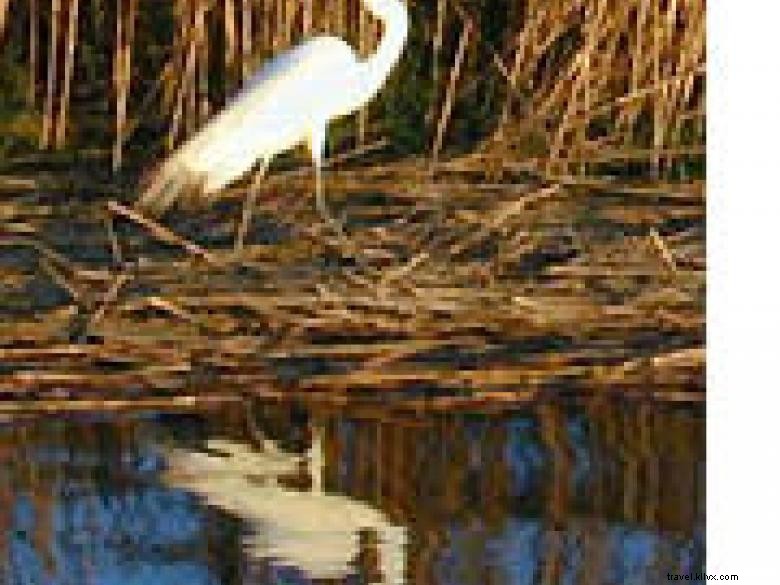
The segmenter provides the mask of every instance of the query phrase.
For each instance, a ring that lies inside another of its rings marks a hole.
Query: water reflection
[[[207,441],[204,450],[171,449],[166,456],[169,468],[164,477],[169,484],[201,495],[207,503],[243,518],[253,527],[252,534],[244,537],[245,549],[253,559],[273,559],[274,564],[296,569],[311,579],[337,579],[351,574],[353,562],[366,551],[364,536],[371,533],[379,563],[376,579],[389,585],[400,585],[404,583],[405,532],[403,527],[392,524],[378,509],[358,500],[344,495],[324,492],[321,487],[321,461],[322,439],[316,430],[311,446],[304,459],[283,451],[270,441],[264,441],[263,450],[252,449],[243,444],[223,439]],[[303,462],[307,463],[310,489],[300,490],[281,484],[284,477],[294,475]]]
[[[39,419],[0,424],[0,583],[103,584],[373,583],[478,584],[572,583],[577,584],[664,582],[666,573],[703,570],[704,422],[699,409],[597,400],[581,403],[543,403],[506,415],[457,414],[412,416],[365,404],[345,410],[262,404],[194,415],[155,414],[108,418]]]

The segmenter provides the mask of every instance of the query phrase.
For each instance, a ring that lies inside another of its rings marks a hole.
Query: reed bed
[[[305,173],[269,180],[261,189],[258,218],[239,266],[229,241],[240,213],[238,200],[196,219],[182,217],[169,228],[138,217],[121,203],[115,203],[116,238],[128,263],[117,267],[112,260],[112,241],[103,228],[106,211],[100,201],[74,203],[84,232],[52,234],[58,207],[42,210],[35,190],[3,209],[8,233],[2,242],[14,255],[26,249],[29,264],[4,272],[5,295],[17,305],[31,302],[29,309],[0,325],[1,392],[9,398],[101,396],[177,392],[334,393],[347,396],[371,391],[454,395],[453,402],[527,399],[547,392],[604,390],[688,400],[700,399],[703,381],[704,204],[700,186],[652,189],[611,183],[598,187],[524,180],[485,183],[480,164],[468,159],[443,165],[435,182],[424,182],[428,169],[417,162],[330,171],[328,181],[354,247],[348,251],[313,212],[310,199],[311,177]],[[43,289],[60,301],[43,311],[23,291]],[[57,250],[76,244],[99,257],[78,263]]]
[[[402,66],[381,100],[334,130],[325,189],[345,223],[351,244],[345,246],[313,212],[311,169],[289,157],[260,186],[257,215],[244,256],[237,262],[231,240],[251,178],[226,190],[212,209],[193,211],[180,206],[158,223],[132,210],[138,177],[190,134],[235,91],[261,61],[315,31],[338,33],[367,54],[382,33],[355,0],[334,3],[236,0],[179,0],[158,11],[171,24],[165,35],[148,30],[152,8],[148,0],[31,2],[6,22],[5,44],[28,36],[29,106],[40,110],[40,154],[17,152],[5,157],[0,183],[0,295],[4,319],[0,326],[0,393],[6,406],[34,399],[125,400],[242,392],[344,398],[370,393],[436,401],[442,408],[532,399],[547,393],[604,391],[686,401],[702,399],[704,359],[704,1],[688,0],[654,3],[641,0],[532,0],[491,4],[445,0],[409,3],[415,25],[408,53],[423,64],[413,72]],[[404,152],[399,143],[404,117],[391,107],[399,82],[424,88],[422,147]],[[104,92],[83,81],[104,66]],[[101,46],[110,59],[88,61],[87,46]],[[492,103],[481,119],[468,119],[475,103]]]
[[[392,101],[409,92],[415,101],[427,100],[427,153],[437,159],[441,151],[461,149],[469,134],[482,136],[478,148],[532,164],[550,174],[604,175],[627,170],[654,173],[656,177],[675,176],[703,163],[705,83],[705,5],[703,0],[651,2],[644,0],[497,0],[481,3],[458,0],[409,1],[413,29],[407,59],[379,105],[366,108],[338,135],[360,144],[405,124],[419,132],[419,119],[393,111]],[[230,96],[263,60],[317,32],[343,36],[364,56],[372,51],[382,31],[357,0],[295,2],[291,0],[185,0],[162,4],[150,0],[96,1],[80,7],[78,0],[29,1],[11,15],[8,2],[0,3],[0,43],[28,46],[29,104],[36,105],[37,85],[46,83],[39,146],[63,148],[68,118],[83,126],[95,111],[94,100],[114,102],[99,108],[99,117],[113,116],[113,167],[121,169],[123,152],[145,118],[153,121],[167,150],[174,148]],[[73,111],[72,77],[88,70],[91,76],[113,81],[113,87],[78,88],[84,97]],[[454,128],[450,118],[464,119],[471,110],[469,127]],[[84,132],[70,136],[72,145],[86,146]],[[110,53],[111,60],[96,58],[95,51]]]

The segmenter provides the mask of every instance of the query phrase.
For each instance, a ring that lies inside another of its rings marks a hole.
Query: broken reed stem
[[[123,73],[122,78],[125,85],[123,95],[124,95],[123,124],[123,134],[127,121],[127,102],[132,80],[132,65],[131,60],[133,47],[135,43],[135,23],[137,14],[138,0],[129,0],[129,5],[125,30],[123,58]]]
[[[27,105],[32,109],[36,107],[38,70],[38,0],[29,0],[29,21],[28,25],[29,43],[28,47],[29,77],[29,83],[27,95]]]
[[[436,27],[432,43],[432,83],[433,91],[432,91],[430,108],[428,114],[429,120],[433,118],[437,102],[440,73],[440,65],[446,17],[447,0],[437,0]]]
[[[114,225],[114,219],[110,216],[106,216],[105,220],[108,238],[113,260],[116,266],[121,266],[123,263],[123,256]]]
[[[183,71],[176,96],[176,101],[173,113],[171,126],[169,131],[168,142],[169,150],[173,150],[178,136],[183,132],[187,135],[188,130],[192,128],[194,121],[193,117],[196,105],[194,91],[197,66],[197,49],[196,36],[193,31],[192,20],[188,18],[191,14],[188,10],[184,10],[182,17],[182,28],[181,32],[182,38],[187,39],[186,50],[182,49],[182,59],[184,63]]]
[[[169,229],[150,219],[145,217],[136,211],[128,208],[114,201],[108,201],[108,209],[110,213],[121,216],[139,225],[144,228],[157,239],[165,243],[183,248],[185,250],[192,255],[200,257],[213,266],[220,266],[219,261],[209,252],[200,246],[181,237],[173,232]]]
[[[77,288],[60,270],[56,268],[52,262],[43,256],[39,260],[39,265],[43,272],[47,274],[52,281],[62,289],[68,292],[72,300],[79,304],[83,304],[82,296]]]
[[[86,412],[123,413],[145,411],[177,411],[200,410],[205,407],[214,407],[244,400],[240,395],[186,395],[168,396],[157,398],[130,398],[126,399],[112,398],[90,399],[52,399],[20,400],[5,400],[0,403],[0,413],[12,416],[24,414],[33,414],[40,415],[73,412]]]
[[[335,6],[336,16],[336,22],[335,31],[336,35],[343,38],[346,34],[346,9],[346,0],[336,0]]]
[[[492,64],[500,73],[505,80],[508,80],[510,73],[506,66],[500,53],[488,42],[481,38],[480,31],[474,24],[474,20],[466,9],[460,4],[458,0],[450,0],[455,11],[464,23],[469,22],[472,26],[472,33],[475,38],[490,54]]]
[[[661,32],[660,28],[661,24],[661,2],[657,3],[653,2],[653,16],[654,20],[653,33],[653,83],[657,88],[660,84],[661,78],[661,57],[660,36]],[[658,100],[654,103],[653,110],[653,146],[656,151],[660,151],[663,146],[663,140],[662,125],[663,121],[662,102],[664,91],[662,88],[662,94]],[[660,154],[655,154],[654,163],[656,177],[660,178],[661,166],[661,158]]]
[[[171,58],[166,62],[157,78],[155,85],[143,100],[146,101],[150,93],[160,91],[160,101],[159,99],[160,114],[165,118],[171,110],[175,101],[178,81],[180,46],[180,40],[177,36],[175,23],[177,2],[174,0],[172,9],[173,13],[173,37],[171,41]]]
[[[110,307],[117,299],[121,289],[132,277],[129,272],[124,271],[115,278],[111,286],[101,299],[96,310],[92,315],[87,325],[87,330],[91,329],[101,321]]]
[[[662,146],[666,144],[671,126],[670,122],[673,114],[672,109],[676,106],[676,102],[671,99],[673,95],[671,88],[667,87],[663,92],[661,102],[663,115],[662,134]],[[669,46],[672,41],[678,9],[678,0],[669,0],[666,12],[666,22],[661,31],[661,36],[665,47]],[[664,59],[661,72],[663,79],[672,74],[669,61]],[[680,53],[680,60],[684,63],[686,52],[684,48]]]
[[[504,127],[511,113],[512,102],[516,88],[518,74],[523,61],[522,56],[523,48],[519,40],[521,33],[511,34],[510,51],[512,55],[512,66],[508,71],[508,75],[506,79],[507,87],[507,92],[502,107],[495,135],[495,136],[502,139]],[[512,8],[509,6],[507,18],[510,19],[514,16]],[[522,32],[529,33],[527,23]],[[532,30],[531,33],[535,35],[537,31]]]
[[[71,89],[74,66],[74,56],[77,37],[79,0],[70,0],[68,10],[67,49],[65,55],[63,90],[60,102],[59,111],[55,133],[55,145],[58,149],[63,146],[65,140],[67,128],[68,110],[71,97]]]
[[[288,39],[289,31],[287,25],[288,22],[287,17],[289,11],[287,9],[287,0],[276,0],[276,18],[275,31],[277,36],[278,48],[283,49],[288,46]]]
[[[197,42],[200,54],[198,61],[199,70],[198,81],[198,99],[199,109],[198,114],[199,122],[202,123],[209,117],[210,109],[208,73],[209,75],[209,47],[206,23],[207,0],[198,0],[195,15],[195,26]]]
[[[187,30],[193,32],[190,36],[190,42],[188,46],[186,71],[184,88],[185,96],[185,114],[183,119],[186,135],[189,136],[197,127],[197,82],[198,60],[198,33],[195,26],[197,7],[194,0],[189,0],[185,5],[186,24]]]
[[[590,111],[569,121],[573,124],[575,122],[582,124],[586,123],[595,116],[604,115],[617,108],[626,108],[655,96],[660,100],[665,89],[690,82],[698,76],[704,75],[706,68],[703,63],[689,70],[683,71],[677,75],[662,79],[657,85],[651,84],[631,93],[625,94],[611,100],[591,106]],[[680,114],[683,118],[688,114]]]
[[[260,0],[259,12],[260,30],[258,31],[257,48],[261,54],[265,55],[272,44],[273,38],[273,0]]]
[[[227,96],[232,90],[235,71],[235,66],[237,55],[236,18],[235,0],[224,0],[224,15],[225,37],[225,92]]]
[[[291,22],[289,18],[292,13],[291,7],[288,4],[287,0],[279,0],[278,6],[279,20],[278,28],[280,37],[280,47],[285,48],[290,45],[291,37]]]
[[[313,11],[313,0],[303,0],[302,26],[302,30],[304,37],[309,37],[312,31]],[[358,9],[362,11],[362,6]]]
[[[128,96],[131,82],[131,52],[134,39],[134,27],[137,8],[137,0],[117,0],[116,31],[114,66],[115,76],[116,110],[115,116],[116,126],[116,132],[112,155],[112,169],[115,173],[120,170],[122,163],[123,149],[126,132]]]
[[[587,23],[586,30],[586,48],[582,53],[581,73],[578,77],[577,84],[579,88],[576,98],[576,115],[589,112],[591,103],[591,58],[597,42],[597,30],[599,18],[594,15],[594,10],[592,6],[586,6],[586,17]],[[582,157],[581,149],[587,139],[585,126],[578,128],[577,142],[578,147],[577,156]],[[585,175],[586,163],[582,160],[577,167],[577,174]],[[595,13],[600,16],[604,0],[598,0],[598,8]]]
[[[185,20],[186,8],[185,0],[175,0],[174,7],[174,28],[177,38],[175,43],[173,61],[175,65],[172,80],[178,80],[178,84],[173,91],[175,95],[175,101],[173,105],[172,118],[167,138],[167,148],[170,152],[175,148],[176,140],[179,134],[183,112],[186,87],[186,76],[188,72],[186,66],[186,59],[187,49],[192,41],[190,32]],[[178,74],[183,70],[184,76]]]
[[[166,139],[166,147],[169,152],[174,149],[178,138],[182,133],[186,136],[199,127],[211,113],[211,105],[208,88],[209,58],[207,15],[213,5],[209,0],[197,0],[194,4],[185,0],[176,0],[174,7],[174,17],[176,36],[174,43],[174,55],[164,69],[173,68],[171,79],[166,92],[169,99],[163,99],[164,111],[171,106],[171,122]],[[232,76],[226,61],[234,57],[226,47],[225,93],[232,84],[231,80]],[[235,30],[229,22],[235,22],[228,9],[224,15],[226,29]],[[226,42],[229,46],[228,40],[231,33],[226,31]]]
[[[522,52],[519,46],[515,48],[515,54],[513,63],[507,83],[507,93],[503,103],[501,113],[495,134],[496,138],[501,139],[503,138],[506,125],[512,114],[512,105],[517,83],[517,79],[520,68],[522,65]]]
[[[284,22],[283,15],[283,4],[284,0],[273,0],[273,9],[274,20],[272,28],[273,39],[272,42],[272,49],[275,54],[282,47]]]
[[[457,49],[454,62],[450,71],[450,75],[444,101],[438,123],[432,153],[432,158],[434,163],[438,162],[439,155],[442,147],[445,134],[451,116],[455,92],[465,58],[470,38],[472,26],[471,20],[465,20]]]
[[[242,12],[241,17],[242,33],[241,38],[242,64],[242,79],[245,83],[251,74],[250,66],[250,62],[252,51],[252,9],[250,0],[242,0]]]
[[[667,266],[673,273],[677,273],[677,265],[673,253],[668,247],[659,233],[656,228],[651,228],[650,233],[651,240]]]
[[[2,42],[7,22],[7,17],[9,6],[9,0],[0,0],[0,40]]]
[[[57,50],[59,33],[58,22],[59,24],[61,5],[59,0],[51,0],[51,8],[49,50],[49,58],[47,78],[47,89],[41,133],[39,145],[41,149],[48,148],[50,144],[54,107],[55,93],[55,89],[57,78],[57,65],[58,55]]]
[[[286,23],[287,45],[290,46],[295,42],[300,40],[299,29],[297,25],[298,21],[298,14],[300,9],[302,8],[300,0],[287,0],[286,9]]]
[[[371,31],[369,24],[369,16],[367,11],[360,2],[358,6],[358,51],[362,59],[365,59],[369,50],[370,42],[369,36]],[[357,136],[356,141],[357,145],[365,144],[368,121],[368,105],[364,104],[359,110],[357,116]]]

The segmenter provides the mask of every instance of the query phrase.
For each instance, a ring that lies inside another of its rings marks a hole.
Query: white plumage
[[[208,197],[244,175],[258,163],[265,169],[274,156],[305,142],[310,148],[317,173],[317,202],[323,214],[328,215],[321,197],[320,170],[327,128],[330,121],[353,112],[372,99],[380,89],[401,55],[408,31],[408,18],[405,6],[398,0],[363,0],[364,4],[384,25],[384,32],[376,52],[364,60],[360,60],[351,47],[340,38],[323,36],[312,38],[280,55],[261,68],[227,106],[162,164],[150,186],[142,195],[137,205],[141,211],[151,215],[161,215],[183,192],[196,193]]]

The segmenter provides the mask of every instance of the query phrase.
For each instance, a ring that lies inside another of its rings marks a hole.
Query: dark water
[[[457,414],[412,416],[369,405],[342,410],[257,404],[236,405],[208,413],[54,417],[0,422],[0,584],[32,584],[179,585],[258,583],[356,583],[397,582],[441,584],[652,584],[666,582],[666,573],[704,570],[704,419],[700,408],[597,400],[592,402],[538,404],[502,415]]]

